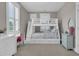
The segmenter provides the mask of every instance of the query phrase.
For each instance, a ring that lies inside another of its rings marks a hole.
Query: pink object
[[[69,31],[72,36],[75,31],[75,28],[74,27],[70,27],[69,30]]]
[[[17,38],[17,42],[20,42],[21,41],[21,37],[19,35]]]
[[[17,42],[21,42],[24,38],[22,34],[21,35],[17,37]]]

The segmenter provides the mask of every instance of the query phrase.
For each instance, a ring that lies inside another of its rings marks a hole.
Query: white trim
[[[75,11],[76,9],[75,14],[76,18],[74,19],[76,19],[75,22],[75,46],[74,51],[79,54],[79,48],[78,37],[77,33],[78,31],[78,27],[77,29],[78,25],[77,19],[78,21],[77,17],[79,16],[77,16],[78,12],[77,13],[79,3],[76,3],[75,6]]]

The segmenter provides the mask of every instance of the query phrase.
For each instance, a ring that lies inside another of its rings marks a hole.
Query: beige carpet
[[[78,54],[77,54],[73,51],[65,49],[62,45],[52,44],[25,44],[27,45],[23,45],[19,47],[18,46],[18,50],[16,56],[78,56]]]

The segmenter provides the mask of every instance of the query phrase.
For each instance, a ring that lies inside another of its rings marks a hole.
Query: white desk
[[[13,35],[9,35],[4,34],[0,35],[0,56],[7,56],[14,55],[17,51],[17,46],[16,37]]]

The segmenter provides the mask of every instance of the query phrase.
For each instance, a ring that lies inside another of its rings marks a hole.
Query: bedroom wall
[[[6,29],[6,3],[4,2],[0,2],[0,30],[2,30]]]
[[[20,27],[21,35],[22,33],[25,37],[25,33],[26,29],[28,23],[29,17],[27,10],[23,7],[22,6],[21,4],[20,13]]]
[[[73,2],[66,2],[64,6],[59,10],[57,16],[59,20],[61,27],[61,32],[66,31],[68,28],[68,21],[70,17],[74,22],[75,20],[75,3]]]

